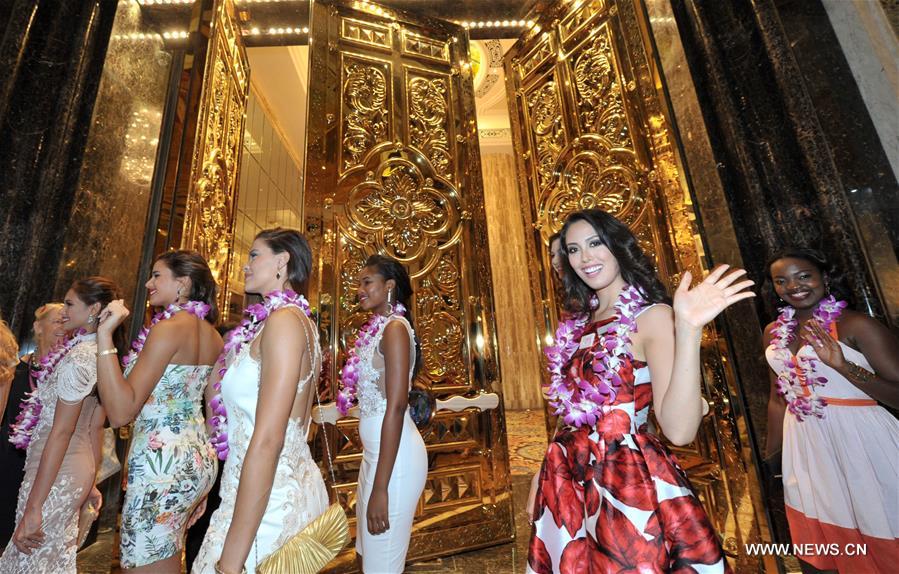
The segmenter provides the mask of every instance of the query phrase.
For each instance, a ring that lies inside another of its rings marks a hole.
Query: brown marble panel
[[[65,231],[64,245],[54,292],[56,297],[62,296],[73,280],[86,275],[98,274],[110,277],[120,285],[128,302],[144,281],[137,276],[140,261],[143,235],[145,226],[171,56],[163,48],[163,41],[142,19],[139,5],[136,1],[119,2],[89,131],[71,217]]]
[[[526,251],[524,241],[527,236],[519,210],[514,157],[509,153],[485,153],[481,157],[490,252],[491,269],[494,282],[494,292],[500,359],[503,371],[503,395],[506,409],[542,409],[540,352],[534,337],[536,330],[530,286],[527,275]]]

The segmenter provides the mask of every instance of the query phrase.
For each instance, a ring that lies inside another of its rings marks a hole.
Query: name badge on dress
[[[580,340],[580,344],[579,349],[587,349],[593,346],[595,336],[594,332],[583,336]]]

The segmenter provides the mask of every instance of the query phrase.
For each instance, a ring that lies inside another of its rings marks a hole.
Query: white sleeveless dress
[[[326,510],[329,504],[328,494],[319,468],[311,456],[306,439],[310,422],[292,418],[288,422],[284,445],[279,457],[270,497],[245,565],[247,574],[256,572],[256,566]],[[221,505],[214,513],[191,572],[200,574],[213,574],[215,564],[220,557],[234,511],[240,476],[248,446],[255,426],[261,371],[261,366],[250,354],[251,343],[246,343],[236,356],[228,358],[229,367],[221,383],[221,392],[228,415],[228,438],[229,454],[224,466],[220,489]],[[312,365],[320,365],[321,352],[316,333],[311,343]],[[319,372],[314,368],[298,385],[297,394],[301,393],[307,384],[315,384]],[[307,336],[316,331],[307,328]]]
[[[899,422],[865,393],[823,362],[818,360],[811,376],[827,378],[826,385],[816,388],[817,395],[825,400],[824,418],[806,417],[800,422],[789,410],[784,416],[782,462],[785,505],[793,544],[836,544],[841,550],[848,544],[866,544],[866,554],[862,556],[820,554],[801,558],[820,569],[837,569],[841,572],[893,572],[899,562]],[[875,372],[862,353],[840,342],[845,359],[870,371]],[[785,368],[782,355],[769,345],[766,357],[772,369],[778,373]],[[802,345],[797,354],[817,359],[817,355],[811,345]]]
[[[427,478],[428,468],[427,452],[424,442],[407,409],[398,450],[388,486],[389,530],[379,535],[372,535],[368,529],[366,513],[378,464],[382,424],[387,404],[385,386],[385,363],[379,347],[385,329],[390,322],[399,321],[406,327],[411,341],[409,383],[410,390],[415,359],[414,333],[409,322],[399,316],[391,316],[369,344],[359,351],[360,369],[357,395],[360,409],[359,431],[364,450],[358,481],[356,512],[357,521],[356,536],[356,551],[362,556],[364,574],[398,573],[403,572],[416,509]]]

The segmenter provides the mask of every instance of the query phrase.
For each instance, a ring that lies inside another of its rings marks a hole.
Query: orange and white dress
[[[816,388],[817,394],[827,402],[823,418],[807,417],[800,422],[788,409],[784,416],[782,463],[786,511],[793,544],[838,545],[814,556],[804,555],[801,559],[820,569],[836,569],[842,572],[861,573],[895,572],[899,561],[899,422],[873,399],[821,360],[815,360],[813,372],[807,376],[826,377],[827,384]],[[862,353],[840,342],[845,358],[869,371],[875,372]],[[770,345],[765,355],[775,373],[784,369],[783,359]],[[847,545],[866,545],[864,556],[855,556],[846,551]],[[796,354],[818,359],[812,345],[803,345]]]

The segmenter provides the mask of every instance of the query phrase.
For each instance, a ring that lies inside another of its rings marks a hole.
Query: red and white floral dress
[[[622,380],[615,401],[603,407],[604,414],[594,427],[566,427],[559,431],[549,446],[540,472],[528,558],[528,573],[621,572],[661,573],[666,572],[731,572],[714,529],[682,470],[659,438],[647,431],[647,419],[652,401],[652,388],[647,363],[634,360],[624,364],[619,373]],[[600,337],[593,337],[593,345],[582,344],[565,367],[566,377],[577,376],[584,380],[599,380],[593,372],[594,358],[604,351],[599,345]],[[600,332],[612,322],[614,318],[587,325],[581,337]]]

